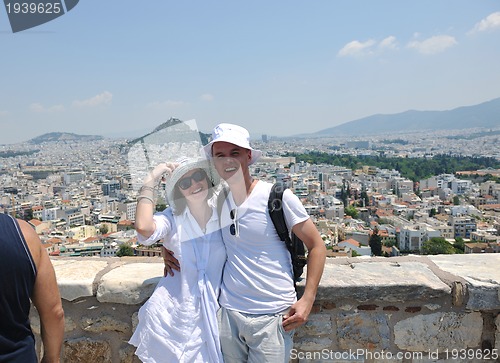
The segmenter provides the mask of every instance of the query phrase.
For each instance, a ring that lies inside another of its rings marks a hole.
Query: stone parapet
[[[500,254],[468,255],[409,256],[390,258],[346,258],[328,259],[309,321],[295,333],[292,361],[298,362],[496,362],[500,349]],[[133,353],[135,349],[127,343],[137,322],[137,311],[152,293],[163,272],[162,258],[148,257],[99,258],[57,258],[52,259],[56,271],[66,317],[65,335],[62,362],[139,362]],[[37,337],[37,350],[41,350],[39,335],[40,325],[36,311],[32,308],[32,325]],[[304,285],[303,281],[298,284],[299,295]]]

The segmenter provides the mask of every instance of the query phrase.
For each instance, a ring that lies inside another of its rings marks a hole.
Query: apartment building
[[[470,239],[471,233],[477,231],[477,225],[475,219],[468,217],[455,217],[451,216],[450,218],[454,231],[454,238],[460,237],[466,239]]]
[[[421,248],[423,243],[432,238],[441,237],[440,232],[431,226],[427,224],[423,223],[412,225],[407,225],[400,228],[399,239],[399,246],[400,250],[413,251],[419,251]]]

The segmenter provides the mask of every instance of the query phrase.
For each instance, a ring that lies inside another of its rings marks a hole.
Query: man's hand
[[[288,313],[283,316],[283,327],[286,332],[296,329],[302,325],[307,322],[310,313],[312,308],[313,301],[311,302],[305,300],[302,298],[292,305]]]
[[[164,268],[164,276],[168,275],[173,276],[174,274],[174,270],[180,271],[180,266],[179,262],[174,256],[174,252],[165,248],[166,247],[162,246],[161,249],[165,267]]]

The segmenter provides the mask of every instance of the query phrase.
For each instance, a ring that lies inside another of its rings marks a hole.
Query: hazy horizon
[[[394,114],[409,110],[440,111],[478,104],[500,97],[500,50],[496,45],[500,40],[500,7],[499,3],[443,0],[439,2],[428,0],[411,3],[385,0],[380,2],[347,1],[335,2],[322,0],[312,3],[288,1],[236,3],[225,0],[207,3],[149,2],[127,6],[116,0],[103,2],[79,2],[71,11],[52,21],[28,30],[12,34],[5,9],[0,10],[0,38],[3,54],[0,64],[3,70],[0,104],[0,144],[18,143],[49,132],[69,132],[79,134],[128,134],[142,130],[150,130],[172,117],[187,120],[196,119],[200,131],[208,133],[218,122],[232,122],[246,127],[252,135],[288,136],[314,132],[376,114]]]

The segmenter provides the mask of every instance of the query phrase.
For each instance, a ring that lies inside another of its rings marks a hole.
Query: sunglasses
[[[230,231],[231,235],[236,236],[234,237],[239,237],[239,225],[237,217],[237,209],[234,209],[230,211],[230,218],[231,218],[233,222],[230,226]]]
[[[191,176],[181,178],[178,183],[179,188],[183,190],[186,190],[190,188],[192,184],[192,180],[194,180],[194,182],[199,182],[207,178],[207,175],[205,171],[200,169],[200,170],[195,171]]]

